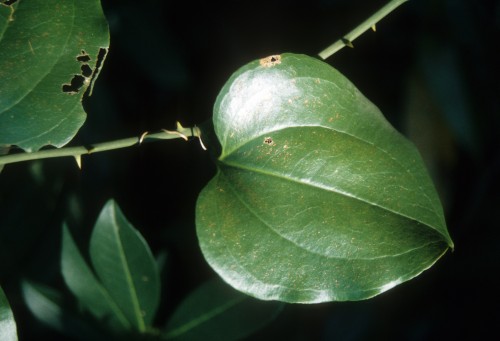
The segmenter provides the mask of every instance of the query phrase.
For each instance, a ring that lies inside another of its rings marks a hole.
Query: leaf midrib
[[[117,215],[115,211],[115,207],[113,207],[112,220],[113,218],[113,229],[116,236],[116,240],[118,245],[118,253],[128,286],[131,302],[134,308],[134,313],[138,326],[139,331],[145,331],[145,327],[146,328],[144,319],[142,318],[139,300],[137,294],[137,290],[134,283],[128,263],[127,257],[124,251],[123,243],[122,243],[120,231],[119,224],[117,220]]]
[[[430,224],[419,219],[397,211],[385,206],[376,203],[348,192],[332,187],[327,187],[315,182],[306,182],[301,179],[293,177],[289,175],[285,176],[276,172],[271,172],[262,168],[250,167],[247,165],[232,161],[228,161],[226,158],[232,154],[227,154],[218,160],[225,165],[236,168],[262,174],[305,185],[307,185],[351,198],[380,208],[392,213],[420,223],[433,229],[441,235],[441,232]],[[320,125],[309,125],[307,126],[290,126],[285,128],[291,128],[314,127],[322,128],[334,131],[356,139],[380,150],[398,164],[409,175],[415,180],[414,175],[395,158],[385,150],[371,143],[353,135],[324,126]],[[418,188],[425,198],[431,203],[430,199],[420,185]],[[435,210],[431,210],[427,207],[421,206],[427,211],[439,217],[439,215]],[[258,138],[258,137],[246,142],[230,153],[232,153],[238,149]],[[267,132],[268,134],[282,130],[282,128]]]
[[[204,323],[232,308],[238,304],[246,300],[248,297],[238,297],[233,299],[232,299],[225,303],[218,306],[199,315],[185,323],[169,331],[165,336],[168,338],[175,338],[184,334],[198,327]]]

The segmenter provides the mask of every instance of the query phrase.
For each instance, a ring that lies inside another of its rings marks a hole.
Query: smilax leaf
[[[379,110],[357,90],[351,82],[326,63],[304,55],[282,54],[249,63],[233,74],[221,91],[215,104],[213,121],[215,132],[221,146],[221,153],[217,161],[218,172],[201,193],[198,200],[196,222],[200,246],[207,261],[223,279],[239,290],[260,299],[308,303],[341,300],[358,300],[370,298],[416,276],[436,262],[453,243],[447,231],[440,201],[416,148],[390,125]]]

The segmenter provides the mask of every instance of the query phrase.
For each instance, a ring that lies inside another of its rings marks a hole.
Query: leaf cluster
[[[5,200],[16,200],[33,192],[32,205],[41,204],[45,212],[58,212],[44,221],[20,211],[0,220],[0,245],[6,245],[1,257],[24,255],[46,232],[43,227],[66,220],[53,242],[59,270],[52,276],[62,282],[54,286],[29,278],[19,282],[24,302],[36,319],[64,335],[80,340],[133,339],[198,340],[237,340],[248,336],[275,319],[286,303],[311,303],[367,300],[421,274],[455,246],[448,233],[443,211],[435,188],[416,147],[388,123],[379,109],[347,78],[324,61],[302,54],[282,53],[249,62],[232,74],[220,91],[214,105],[212,120],[203,126],[163,131],[168,135],[189,140],[187,130],[209,148],[216,169],[213,177],[202,189],[190,213],[196,225],[196,248],[217,275],[189,293],[182,301],[171,300],[163,277],[180,284],[184,280],[165,265],[164,253],[154,251],[154,240],[148,240],[130,223],[113,199],[106,201],[86,243],[77,241],[91,217],[80,211],[65,183],[35,162],[28,170],[30,181]],[[32,1],[0,2],[0,155],[57,151],[74,139],[87,117],[81,100],[89,98],[109,49],[109,29],[99,1]],[[0,339],[17,340],[14,316],[6,297],[0,288]],[[26,236],[18,251],[3,234],[18,228],[17,236]],[[39,200],[45,193],[63,193],[58,201]],[[165,316],[158,313],[167,302],[171,309]],[[127,145],[141,144],[147,134],[142,135]],[[0,276],[13,271],[6,262]],[[83,150],[89,154],[98,147],[90,145]],[[74,156],[81,167],[81,151]],[[157,206],[165,203],[154,198]],[[178,194],[164,196],[169,200]],[[103,169],[112,167],[103,162]]]

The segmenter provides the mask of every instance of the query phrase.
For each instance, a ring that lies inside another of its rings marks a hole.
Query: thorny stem
[[[187,136],[196,137],[200,138],[200,132],[199,128],[184,128],[179,123],[176,131],[169,131],[165,130],[161,133],[147,134],[146,133],[139,137],[127,138],[118,140],[95,144],[89,147],[81,146],[46,150],[30,153],[19,153],[2,156],[0,156],[0,167],[6,164],[31,160],[60,157],[71,156],[75,158],[80,166],[80,156],[89,154],[128,147],[141,144],[143,142],[153,140],[182,138],[187,139]],[[323,60],[329,57],[345,46],[352,46],[352,41],[369,29],[375,27],[375,24],[402,4],[409,0],[392,0],[347,34],[337,41],[319,53],[319,55]],[[200,139],[201,146],[205,149],[203,143]]]
[[[349,46],[352,47],[352,41],[359,37],[363,33],[371,28],[374,28],[376,24],[383,18],[394,10],[402,4],[409,0],[392,0],[367,19],[362,23],[355,28],[350,32],[334,43],[319,53],[319,56],[324,60],[332,55],[341,49],[345,46]]]
[[[69,147],[45,150],[29,153],[18,153],[0,156],[0,166],[7,164],[18,162],[40,159],[71,156],[75,158],[79,164],[81,156],[105,151],[119,149],[139,145],[143,142],[147,142],[157,140],[182,138],[186,140],[190,137],[196,137],[200,138],[201,133],[198,127],[190,128],[185,128],[178,124],[176,131],[163,130],[162,132],[150,134],[146,133],[139,137],[134,137],[111,141],[91,145],[87,147],[83,146]],[[200,139],[203,148],[205,148]]]

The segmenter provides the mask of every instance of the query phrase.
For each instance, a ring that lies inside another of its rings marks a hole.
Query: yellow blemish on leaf
[[[260,65],[264,67],[272,67],[281,63],[281,55],[273,55],[260,59]]]

